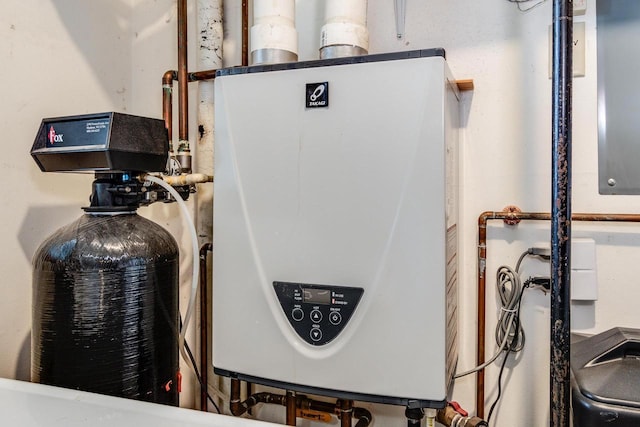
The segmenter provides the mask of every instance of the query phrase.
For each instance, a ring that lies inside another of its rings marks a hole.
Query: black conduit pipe
[[[570,397],[570,274],[571,208],[571,168],[572,46],[573,6],[571,0],[553,0],[553,49],[552,72],[552,195],[551,236],[551,304],[550,390],[551,427],[569,427]]]

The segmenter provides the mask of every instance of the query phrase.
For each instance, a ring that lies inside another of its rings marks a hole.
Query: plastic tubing
[[[185,341],[185,335],[189,325],[194,307],[199,279],[199,258],[198,239],[194,223],[190,215],[186,204],[177,191],[162,179],[151,175],[145,175],[144,180],[157,184],[167,190],[177,202],[190,233],[192,242],[192,257],[193,261],[192,272],[192,281],[191,292],[187,309],[179,337],[179,347],[180,353],[187,364],[190,366],[190,361],[184,347]]]

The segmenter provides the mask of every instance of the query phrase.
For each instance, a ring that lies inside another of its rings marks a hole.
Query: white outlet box
[[[585,77],[585,22],[573,22],[573,77]],[[552,26],[549,26],[549,78],[552,78],[553,45],[553,31]]]
[[[571,270],[596,270],[596,249],[595,240],[588,238],[573,238],[571,241]]]
[[[596,248],[595,240],[590,238],[573,238],[571,242],[571,300],[576,301],[596,301],[598,298]],[[549,242],[539,242],[531,246],[538,248],[549,248]]]
[[[596,245],[594,240],[590,238],[574,238],[571,242],[571,299],[575,301],[593,301],[598,300],[597,283]]]
[[[573,0],[573,11],[574,15],[582,15],[586,13],[587,5],[587,0]]]
[[[598,299],[597,284],[597,274],[596,270],[575,270],[571,269],[571,301],[595,301]]]

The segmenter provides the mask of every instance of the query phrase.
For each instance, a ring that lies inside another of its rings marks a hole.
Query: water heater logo
[[[323,82],[321,83],[310,83],[306,85],[306,108],[325,108],[329,106],[329,89],[328,82]]]
[[[324,85],[319,85],[310,96],[310,100],[313,102],[317,101],[320,96],[325,92],[325,88]]]
[[[58,143],[62,143],[63,141],[63,134],[56,134],[56,132],[53,126],[51,126],[49,130],[48,135],[49,143],[51,144]]]

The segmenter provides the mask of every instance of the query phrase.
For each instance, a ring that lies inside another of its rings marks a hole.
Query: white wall
[[[0,239],[2,243],[0,273],[2,284],[0,335],[0,376],[28,380],[30,376],[31,258],[44,237],[83,214],[79,207],[88,204],[91,179],[86,175],[42,174],[28,153],[42,118],[112,110],[127,111],[131,86],[130,75],[130,39],[129,18],[131,6],[128,0],[103,0],[88,2],[80,0],[52,1],[30,0],[5,0],[0,15],[0,56],[2,60],[2,95],[0,99],[0,129],[4,147],[0,164],[5,175],[0,195],[5,207],[0,215],[3,225],[0,229]]]
[[[4,295],[0,302],[3,321],[0,327],[0,376],[28,379],[31,290],[30,258],[41,240],[61,225],[77,217],[88,196],[90,177],[40,173],[28,153],[41,117],[114,110],[161,117],[161,74],[175,66],[175,0],[50,0],[7,0],[0,16],[0,53],[4,59],[0,127],[8,145],[17,145],[17,150],[5,149],[2,163],[10,185],[1,190],[8,207],[2,217]],[[551,22],[551,0],[525,14],[505,0],[474,1],[454,0],[407,1],[406,38],[397,41],[391,0],[369,0],[370,53],[444,46],[449,64],[457,78],[474,78],[475,91],[463,94],[466,127],[462,141],[461,294],[461,326],[460,369],[472,367],[475,359],[476,260],[477,216],[482,212],[514,204],[526,211],[550,211],[551,119],[551,87],[548,75],[548,26]],[[635,303],[640,295],[635,284],[639,276],[640,232],[634,225],[574,224],[574,235],[594,237],[597,247],[600,299],[595,303],[575,306],[574,323],[582,332],[597,333],[615,325],[640,327]],[[599,196],[597,190],[597,155],[595,2],[590,1],[586,15],[575,18],[586,23],[586,77],[574,81],[573,186],[573,212],[599,212],[634,213],[640,210],[640,200],[629,196]],[[495,419],[498,425],[548,425],[548,297],[528,290],[522,310],[528,346],[516,363],[508,363],[506,391]],[[534,243],[550,239],[546,224],[525,224],[508,228],[495,221],[488,230],[488,329],[495,323],[495,295],[491,287],[496,268],[502,264],[513,265],[522,251]],[[301,59],[317,58],[317,42],[304,31],[319,31],[322,0],[298,0]],[[237,65],[239,42],[238,2],[227,0],[226,65]],[[169,228],[187,248],[176,207],[161,205],[141,211]],[[405,425],[400,408],[365,405],[374,412],[377,426]],[[474,381],[472,377],[457,382],[454,397],[473,411]],[[190,1],[190,69],[195,69],[196,32],[193,6]],[[495,394],[496,368],[487,371],[487,403]],[[525,271],[544,271],[545,265],[524,264]],[[187,251],[180,264],[189,266],[190,256]],[[491,350],[491,329],[486,338]],[[188,391],[182,402],[192,400]],[[195,131],[193,108],[191,130]]]

